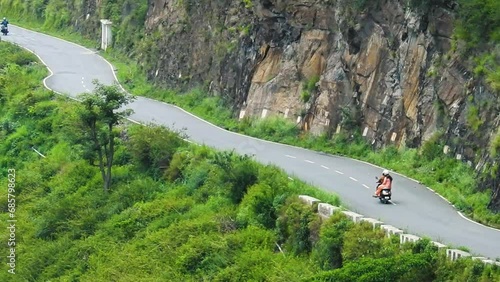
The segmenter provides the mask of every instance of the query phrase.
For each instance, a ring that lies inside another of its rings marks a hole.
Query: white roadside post
[[[109,20],[105,19],[101,19],[102,38],[101,41],[101,48],[102,50],[106,50],[112,43],[112,32],[111,28],[112,22]]]

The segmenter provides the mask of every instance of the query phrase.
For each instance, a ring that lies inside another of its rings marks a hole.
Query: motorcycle
[[[383,189],[378,197],[380,201],[384,204],[386,204],[390,203],[391,198],[392,194],[391,189]],[[379,185],[383,184],[382,183],[382,179],[380,179],[377,177],[376,176],[377,181],[375,182],[377,183],[376,190],[378,189]]]
[[[5,36],[7,35],[9,31],[8,32],[8,27],[4,25],[1,25],[1,33]]]

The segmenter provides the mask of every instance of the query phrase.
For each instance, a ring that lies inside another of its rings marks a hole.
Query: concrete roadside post
[[[106,50],[112,43],[112,32],[111,28],[112,22],[109,20],[105,19],[101,19],[102,38],[101,39],[101,48],[102,50]]]

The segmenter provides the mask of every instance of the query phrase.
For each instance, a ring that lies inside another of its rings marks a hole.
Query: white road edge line
[[[334,171],[337,173],[343,175],[344,173],[340,171],[336,170]]]
[[[358,181],[358,180],[352,177],[349,177],[350,179],[356,182]]]
[[[314,164],[314,162],[309,160],[304,160],[304,161],[309,163]]]
[[[323,168],[329,170],[329,167],[322,165],[320,166]]]
[[[500,230],[492,227],[488,226],[485,225],[470,219],[464,215],[459,211],[456,212],[461,216],[461,217],[470,222],[481,226],[487,228],[491,229],[495,231],[500,232]]]
[[[437,193],[434,193],[437,195],[449,204],[451,205],[451,202],[441,195]]]
[[[143,125],[143,124],[137,121],[130,118],[127,118],[128,121],[129,119],[129,121],[139,125]]]

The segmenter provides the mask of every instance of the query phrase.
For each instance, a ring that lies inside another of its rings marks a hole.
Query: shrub
[[[320,234],[320,238],[318,242],[314,247],[311,255],[313,260],[318,264],[321,269],[325,270],[329,270],[342,267],[343,262],[342,251],[344,243],[344,239],[346,231],[353,227],[353,222],[349,220],[342,214],[336,213],[326,221],[325,221],[321,227]]]
[[[436,133],[430,138],[426,141],[425,141],[420,150],[420,154],[423,159],[427,161],[431,161],[433,160],[442,153],[442,148],[440,142],[443,133],[439,132],[437,133]]]
[[[243,224],[247,224],[259,226],[270,229],[274,228],[276,224],[277,214],[278,212],[276,208],[282,198],[280,196],[282,192],[282,187],[274,187],[264,184],[257,184],[249,188],[248,192],[243,199],[239,207],[238,220]]]
[[[183,177],[183,171],[187,165],[188,161],[191,156],[189,151],[177,151],[173,156],[171,162],[169,166],[165,171],[164,176],[166,179],[170,181],[174,181]]]
[[[362,258],[356,261],[345,263],[342,268],[331,271],[324,272],[307,280],[310,281],[327,281],[344,282],[356,281],[375,282],[396,281],[433,281],[434,277],[433,272],[433,265],[429,263],[429,254],[407,254],[402,255],[376,259],[368,258]]]
[[[234,203],[239,203],[243,198],[248,188],[252,185],[257,182],[258,167],[256,163],[247,156],[238,156],[233,152],[229,152],[217,152],[211,162],[219,167],[224,171],[226,180],[230,188],[229,195]]]
[[[196,237],[192,236],[177,250],[177,255],[175,258],[175,263],[181,272],[194,274],[199,273],[203,277],[207,278],[216,273],[226,266],[229,262],[229,258],[231,251],[228,247],[226,240],[218,234],[212,234],[206,235],[202,234]]]
[[[283,243],[286,249],[295,255],[304,254],[309,254],[315,242],[312,240],[318,237],[319,230],[310,227],[318,227],[319,217],[307,206],[302,203],[296,198],[291,198],[287,204],[282,207],[277,222],[277,226],[280,243]]]
[[[386,242],[384,242],[385,235],[382,230],[373,230],[373,228],[370,224],[366,223],[367,224],[357,224],[355,225],[345,233],[343,248],[342,254],[343,260],[349,261],[353,261],[362,258],[366,257],[370,257],[374,258],[380,256],[383,247]]]
[[[146,127],[140,126],[133,126],[130,130],[130,139],[128,143],[128,147],[133,160],[144,169],[150,171],[154,177],[159,177],[161,172],[168,167],[173,156],[179,147],[184,144],[177,133],[168,130],[164,127],[155,125],[150,125]]]

